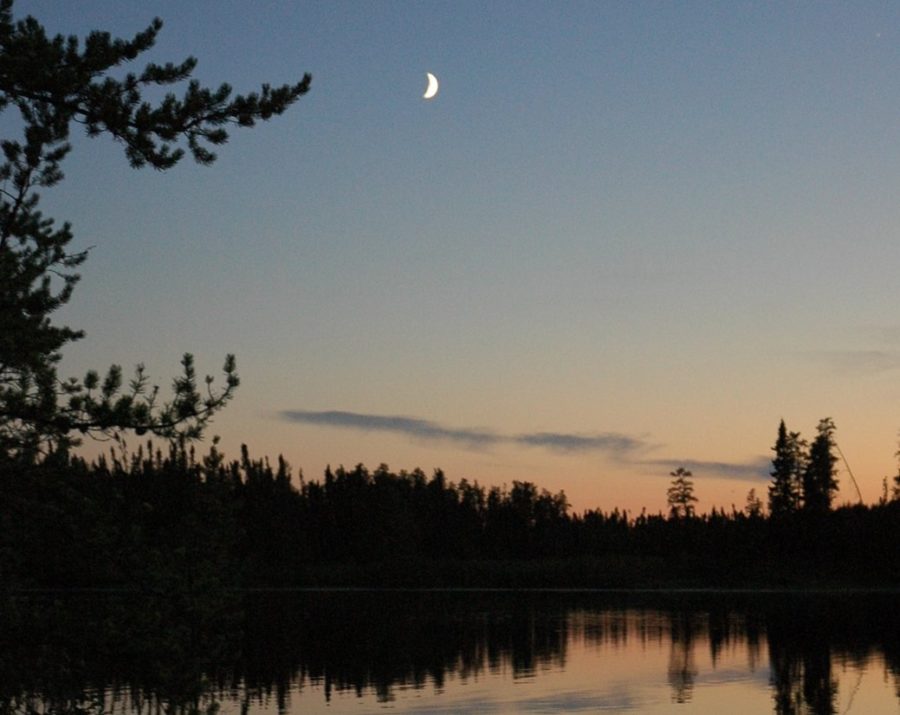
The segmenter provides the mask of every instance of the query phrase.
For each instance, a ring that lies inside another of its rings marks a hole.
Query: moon
[[[423,95],[423,99],[429,100],[435,97],[438,93],[439,85],[437,78],[431,72],[426,73],[428,83],[426,91]]]

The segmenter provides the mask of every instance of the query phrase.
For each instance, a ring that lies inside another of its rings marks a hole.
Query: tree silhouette
[[[895,457],[898,461],[897,473],[894,476],[892,480],[892,486],[890,492],[890,499],[894,501],[900,501],[900,448],[895,453]],[[885,484],[885,490],[887,493],[887,484]],[[900,446],[900,441],[898,441],[898,446]]]
[[[667,491],[667,499],[672,517],[680,518],[687,518],[693,516],[694,512],[693,502],[698,501],[693,492],[693,482],[690,478],[693,474],[683,467],[679,467],[674,471],[669,473],[673,478],[671,485]]]
[[[761,499],[757,496],[755,488],[751,488],[747,494],[745,508],[745,513],[752,518],[760,518],[763,514],[763,504]]]
[[[773,449],[775,456],[772,461],[773,467],[771,474],[772,480],[768,489],[769,511],[772,516],[779,517],[795,512],[799,509],[801,494],[801,480],[806,459],[805,454],[806,442],[802,440],[798,432],[788,432],[782,419],[778,431],[778,436]]]
[[[141,72],[118,75],[118,68],[152,47],[163,24],[157,19],[130,40],[112,39],[107,32],[92,32],[81,44],[77,37],[49,36],[33,16],[14,22],[11,0],[0,0],[0,110],[17,109],[22,125],[22,138],[0,141],[3,154],[0,170],[0,435],[0,457],[32,461],[42,454],[64,450],[78,442],[73,433],[99,432],[113,435],[124,429],[153,433],[167,438],[200,436],[210,417],[226,403],[239,383],[232,355],[224,363],[224,388],[213,391],[210,377],[201,393],[190,355],[184,355],[182,374],[174,380],[172,400],[161,405],[141,365],[126,389],[122,388],[122,370],[113,365],[103,379],[93,370],[82,379],[60,380],[56,373],[63,346],[84,336],[80,330],[52,324],[51,314],[69,301],[79,277],[74,270],[86,260],[87,251],[73,252],[68,248],[73,236],[69,223],[58,226],[38,210],[38,189],[52,187],[62,180],[61,162],[69,152],[70,125],[83,124],[89,136],[107,134],[122,143],[131,166],[170,169],[185,155],[184,142],[196,162],[209,165],[216,157],[210,148],[226,142],[228,125],[249,126],[281,113],[308,90],[311,78],[306,74],[300,82],[233,97],[227,83],[212,91],[191,80],[181,98],[170,92],[155,104],[144,99],[143,92],[189,80],[197,62],[192,56],[179,64],[148,64]]]
[[[833,434],[836,428],[831,418],[823,418],[817,426],[817,435],[810,446],[808,460],[803,473],[803,509],[812,513],[821,513],[829,510],[835,493],[838,488],[835,466],[838,458],[831,452],[834,445]]]

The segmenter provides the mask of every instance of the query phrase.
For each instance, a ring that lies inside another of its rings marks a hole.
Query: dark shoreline
[[[726,578],[679,578],[671,573],[646,577],[643,558],[617,559],[630,567],[617,572],[608,570],[606,559],[512,560],[495,561],[479,560],[437,562],[349,564],[318,564],[302,567],[287,583],[235,583],[223,574],[194,585],[180,579],[147,584],[130,583],[99,585],[61,583],[42,585],[9,584],[0,586],[0,596],[95,594],[150,596],[169,594],[336,593],[477,593],[481,592],[590,593],[617,595],[640,594],[704,594],[815,595],[868,594],[900,595],[900,581],[888,573],[880,580],[875,573],[860,581],[840,577],[849,571],[839,570],[826,574],[795,569],[792,577],[782,574],[770,580],[732,573]],[[766,564],[761,562],[747,571],[766,572]]]
[[[552,495],[529,483],[515,482],[512,489],[484,489],[464,481],[455,486],[439,470],[430,480],[421,472],[393,474],[383,465],[371,473],[363,467],[326,473],[325,482],[292,482],[288,467],[248,458],[227,465],[211,456],[202,459],[174,449],[168,457],[158,453],[128,462],[44,464],[0,470],[0,594],[81,590],[147,594],[184,593],[239,593],[242,589],[543,590],[772,592],[893,592],[900,589],[900,500],[869,506],[847,506],[821,513],[800,512],[782,517],[719,512],[685,517],[593,511],[571,515],[563,494]]]

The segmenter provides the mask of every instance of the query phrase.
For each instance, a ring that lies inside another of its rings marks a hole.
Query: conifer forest
[[[801,496],[795,508],[778,509],[783,490],[780,456],[775,457],[768,510],[751,498],[745,507],[696,514],[675,503],[666,515],[595,509],[573,514],[563,493],[552,494],[529,481],[491,489],[466,480],[453,482],[441,471],[391,471],[387,466],[328,469],[318,481],[298,478],[283,460],[255,459],[245,448],[240,459],[227,461],[214,445],[202,456],[183,444],[157,450],[150,443],[126,457],[108,456],[89,463],[78,457],[48,459],[28,465],[5,461],[0,472],[0,524],[4,538],[0,555],[0,572],[4,589],[106,588],[152,591],[261,587],[370,586],[634,587],[771,587],[896,586],[899,572],[900,503],[895,492],[875,505],[811,506]]]

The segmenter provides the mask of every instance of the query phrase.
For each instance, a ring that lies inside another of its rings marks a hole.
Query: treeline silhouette
[[[374,694],[381,703],[391,703],[399,689],[443,688],[452,678],[463,683],[506,671],[517,677],[540,677],[543,671],[558,671],[570,659],[572,646],[620,651],[636,641],[643,650],[669,650],[667,677],[673,702],[690,702],[698,686],[697,653],[707,650],[714,665],[735,647],[746,648],[748,664],[769,662],[773,713],[837,713],[839,667],[883,671],[900,693],[900,619],[893,596],[824,596],[669,594],[616,596],[581,593],[305,593],[268,591],[237,595],[203,594],[190,603],[175,603],[168,595],[68,594],[64,600],[48,594],[19,596],[0,615],[0,632],[12,636],[0,651],[0,712],[180,712],[251,711],[263,706],[285,712],[314,685],[327,701],[339,693]]]
[[[214,445],[203,457],[180,445],[163,452],[149,444],[127,458],[113,454],[90,463],[78,457],[51,458],[37,464],[0,463],[0,590],[47,588],[117,588],[158,591],[251,587],[368,586],[638,587],[829,586],[833,585],[900,586],[900,501],[766,516],[732,509],[687,516],[593,510],[573,514],[563,492],[553,494],[529,482],[514,481],[511,487],[484,487],[464,479],[454,484],[438,469],[429,477],[420,470],[393,472],[386,466],[327,469],[322,480],[295,479],[284,460],[253,459],[245,447],[239,460],[227,461]]]

